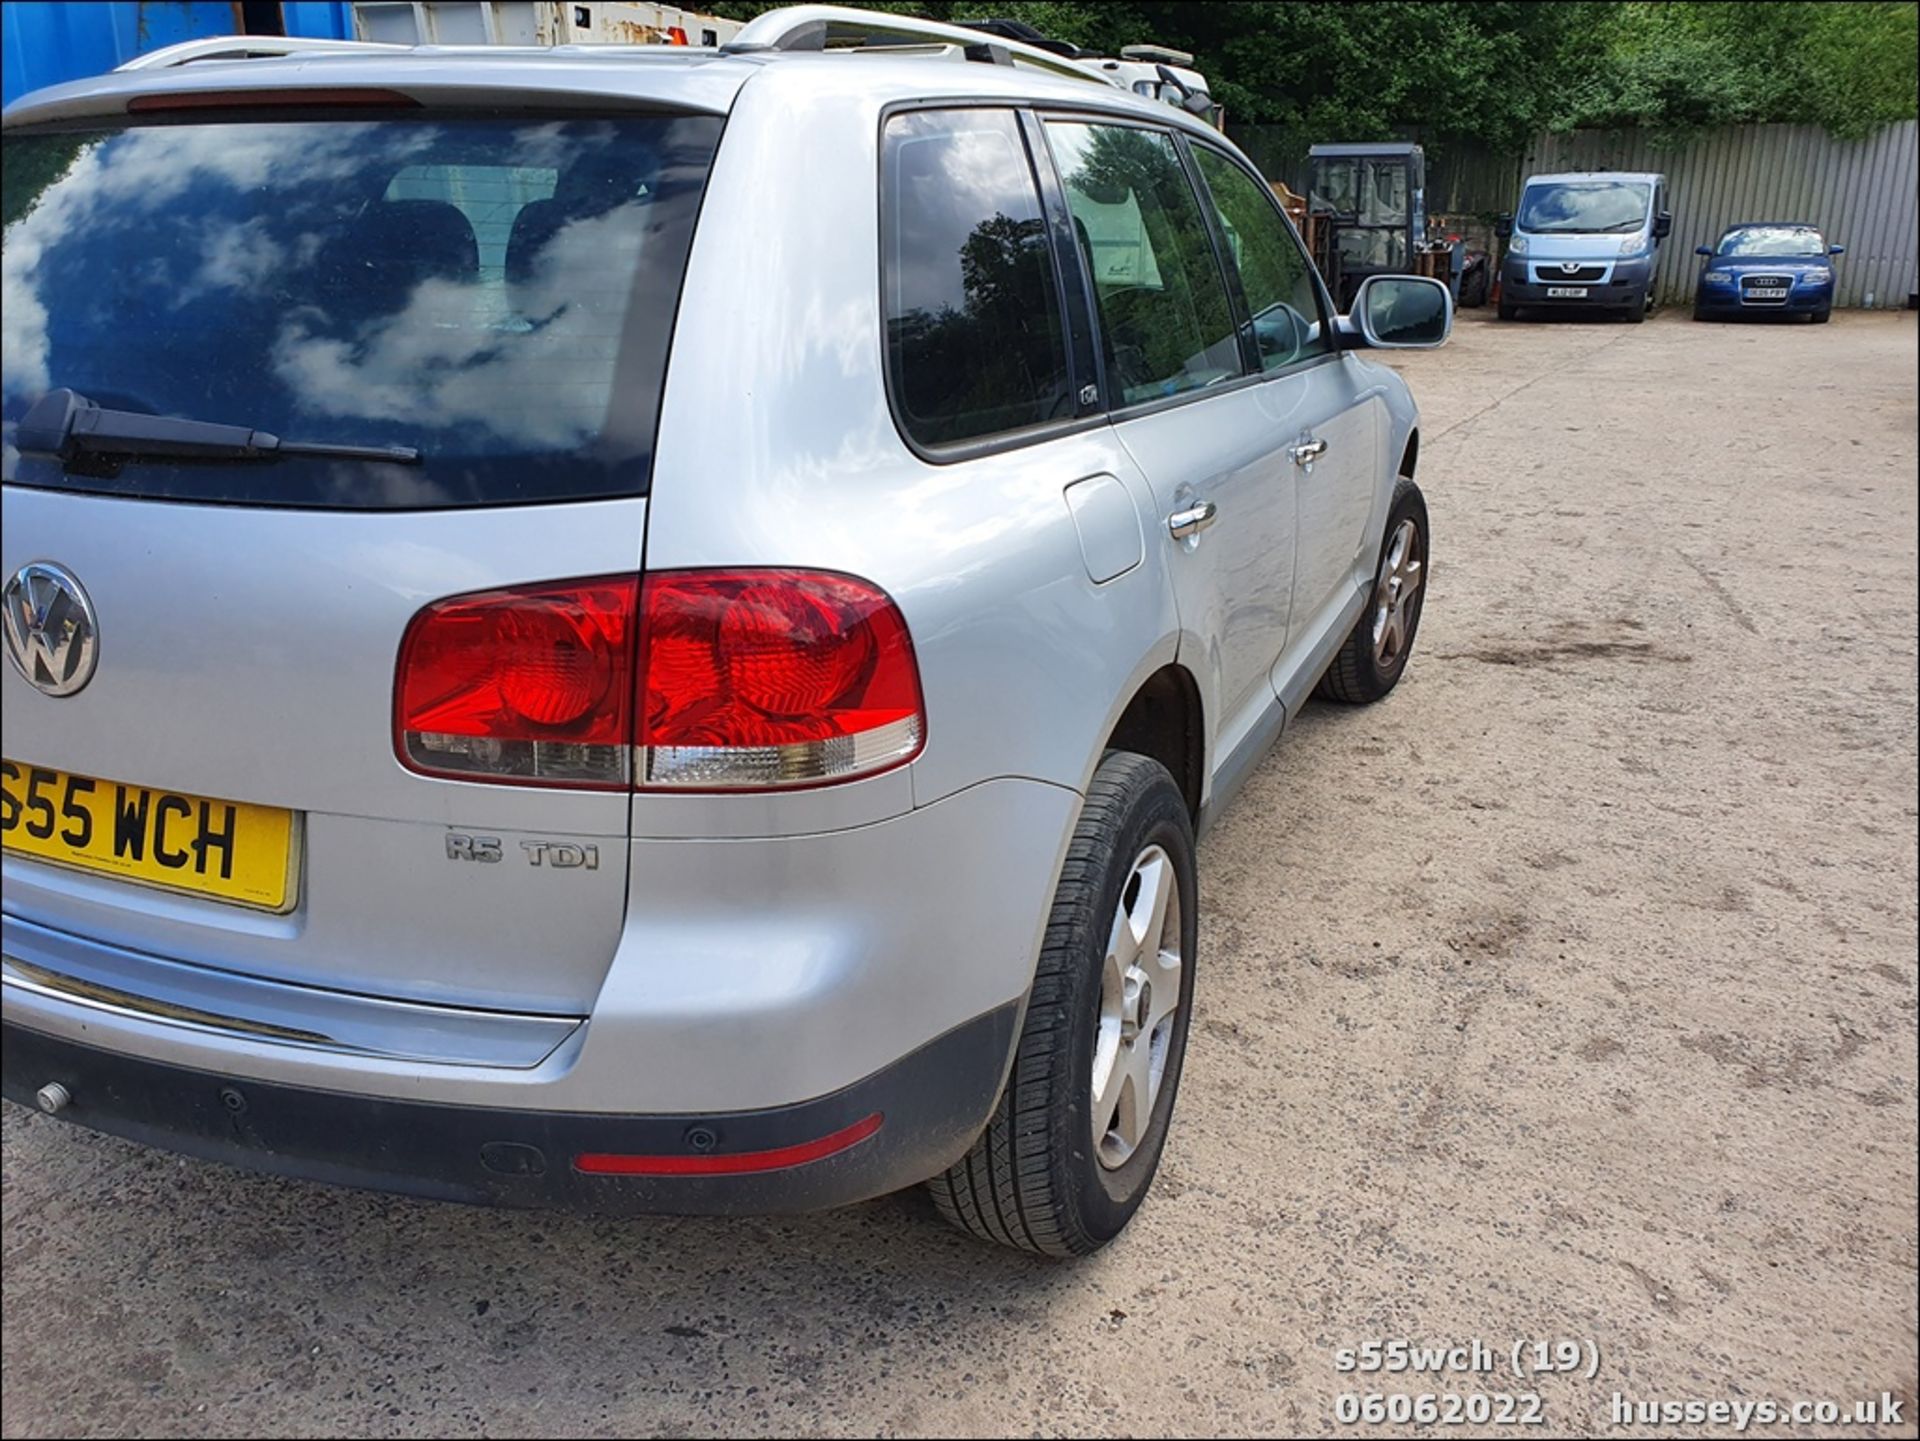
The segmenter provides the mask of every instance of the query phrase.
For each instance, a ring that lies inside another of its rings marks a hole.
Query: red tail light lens
[[[645,578],[608,577],[468,594],[436,602],[415,615],[401,644],[396,685],[395,750],[404,765],[422,773],[460,778],[617,788],[629,785],[710,790],[797,787],[853,779],[903,764],[919,753],[926,732],[916,665],[905,620],[883,591],[850,576],[798,570],[666,571]]]
[[[467,778],[623,788],[629,781],[637,582],[634,577],[609,577],[459,596],[430,605],[414,618],[401,645],[396,686],[396,749],[402,762],[416,771]]]
[[[637,740],[641,786],[702,789],[765,788],[811,785],[868,775],[906,762],[921,750],[925,729],[916,665],[905,621],[885,592],[850,576],[797,570],[663,572],[647,576],[642,591],[641,692]]]

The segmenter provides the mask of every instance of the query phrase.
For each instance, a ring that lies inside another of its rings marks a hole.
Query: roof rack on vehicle
[[[1112,89],[1112,81],[1090,67],[1022,41],[969,28],[881,12],[831,5],[800,5],[767,12],[750,22],[720,53],[733,54],[816,51],[896,51],[903,47],[938,46],[937,57],[1023,66],[1061,77],[1084,81]]]
[[[1189,67],[1195,63],[1195,57],[1192,53],[1168,47],[1151,44],[1136,44],[1121,47],[1119,52],[1122,59],[1145,63],[1159,63]]]
[[[204,60],[227,59],[272,58],[298,54],[348,52],[394,52],[408,47],[385,43],[309,37],[230,35],[185,41],[137,56],[116,67],[117,71],[172,68]]]
[[[1069,59],[1084,59],[1090,52],[1069,42],[1048,37],[1034,26],[1021,21],[1004,18],[971,18],[959,17],[950,22],[962,27],[1026,43]]]

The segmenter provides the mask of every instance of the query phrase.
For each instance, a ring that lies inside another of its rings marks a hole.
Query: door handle
[[[1217,508],[1213,502],[1205,501],[1191,507],[1175,512],[1168,517],[1168,528],[1174,538],[1183,539],[1196,535],[1213,524],[1217,517]]]
[[[1296,465],[1307,466],[1324,455],[1328,448],[1328,442],[1322,438],[1304,441],[1288,448],[1288,454]]]

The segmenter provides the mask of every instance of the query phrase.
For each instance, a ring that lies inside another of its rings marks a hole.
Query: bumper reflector
[[[586,1174],[642,1176],[702,1176],[744,1174],[789,1169],[846,1151],[878,1132],[883,1123],[882,1113],[874,1113],[841,1130],[815,1140],[784,1147],[753,1152],[667,1155],[584,1153],[574,1157],[574,1169]]]

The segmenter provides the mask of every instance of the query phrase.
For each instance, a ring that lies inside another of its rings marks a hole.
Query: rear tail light
[[[415,616],[402,643],[396,685],[396,747],[404,764],[424,772],[469,778],[622,788],[629,782],[637,580],[631,576],[469,594],[434,603]]]
[[[885,593],[861,580],[821,571],[672,571],[647,576],[643,589],[642,682],[637,738],[642,786],[710,789],[802,786],[866,775],[906,762],[922,748],[924,725],[915,659],[904,619]]]
[[[797,570],[671,572],[568,582],[459,596],[432,604],[415,617],[402,643],[396,687],[396,751],[410,769],[450,777],[570,785],[723,790],[812,786],[869,775],[910,761],[923,745],[925,726],[915,660],[904,618],[883,591],[850,576]]]

